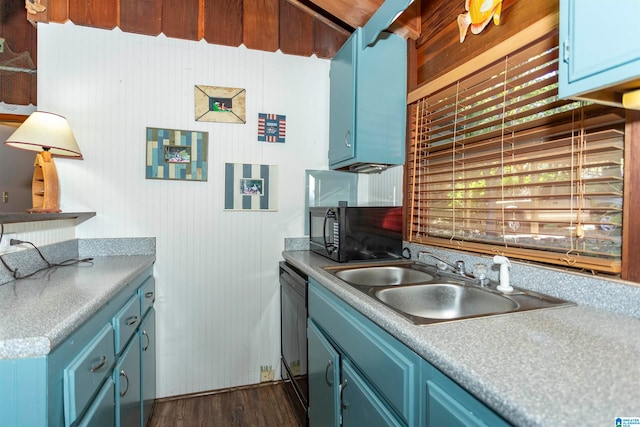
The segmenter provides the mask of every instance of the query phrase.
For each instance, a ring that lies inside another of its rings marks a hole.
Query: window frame
[[[634,182],[640,183],[640,172],[636,178],[629,172],[633,159],[634,152],[630,149],[632,138],[636,139],[640,131],[640,125],[633,125],[633,133],[628,130],[634,122],[640,121],[640,113],[636,115],[627,114],[624,145],[624,186],[622,222],[623,230],[621,256],[621,261],[614,262],[594,263],[593,257],[584,257],[573,255],[558,262],[558,252],[506,247],[492,244],[433,237],[412,238],[410,229],[412,225],[410,212],[413,202],[409,168],[414,167],[408,160],[405,166],[404,181],[406,211],[405,216],[405,240],[415,243],[488,254],[500,253],[510,257],[588,270],[616,274],[621,273],[622,278],[635,277],[635,281],[640,279],[640,267],[630,268],[634,260],[640,262],[640,255],[635,255],[629,248],[630,223],[629,225],[630,212],[628,208],[631,204],[627,199],[633,197],[632,188]],[[408,99],[409,107],[418,100],[456,81],[473,72],[473,68],[479,69],[490,64],[489,58],[495,61],[529,43],[525,40],[531,40],[531,28],[518,34],[492,51],[489,56],[481,59],[477,68],[466,64],[443,75],[429,84],[421,87],[409,94]],[[546,31],[536,28],[537,36],[547,36],[557,34],[557,27],[552,27]],[[411,147],[411,116],[407,122],[409,128],[407,146],[408,154]],[[640,196],[636,196],[632,200],[639,199],[636,204],[640,206]],[[414,110],[409,108],[409,115]]]

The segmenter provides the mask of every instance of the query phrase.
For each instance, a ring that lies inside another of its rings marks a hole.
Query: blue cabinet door
[[[308,347],[309,406],[308,413],[310,427],[321,427],[340,426],[340,410],[339,395],[340,373],[340,357],[329,341],[325,338],[313,321],[309,320],[307,333]]]
[[[113,427],[115,423],[114,384],[113,379],[109,377],[92,403],[82,420],[78,425],[78,427]]]
[[[113,377],[115,385],[116,427],[125,427],[140,426],[141,420],[141,409],[140,398],[141,394],[140,375],[140,352],[139,339],[136,333],[133,338],[129,343],[114,368]]]
[[[335,164],[353,158],[355,154],[355,82],[356,60],[357,31],[344,44],[331,61],[330,76],[330,116],[329,165]]]
[[[403,425],[380,398],[375,393],[356,371],[348,359],[342,359],[342,377],[341,398],[343,427],[357,427],[361,426],[374,427],[399,427]]]
[[[385,404],[394,410],[407,425],[417,425],[418,415],[416,399],[419,389],[420,358],[403,344],[349,306],[310,277],[308,292],[309,315],[322,329],[330,339],[338,345],[342,354],[356,365],[364,378],[386,403]]]
[[[452,427],[505,427],[509,425],[504,420],[466,391],[427,362],[423,361],[422,371],[423,385],[423,390],[425,398],[422,410],[422,425],[429,427],[443,426]]]
[[[156,394],[156,349],[155,344],[156,340],[155,329],[155,310],[151,307],[144,319],[139,330],[139,336],[141,359],[141,376],[140,380],[141,386],[142,426],[146,425],[150,416]]]
[[[406,113],[406,83],[407,45],[405,39],[395,34],[382,33],[371,47],[362,47],[363,29],[359,27],[332,59],[330,75],[330,119],[329,164],[332,169],[341,169],[360,163],[373,163],[399,165],[404,163],[405,155]]]
[[[615,102],[620,100],[611,98],[612,94],[594,93],[610,86],[640,79],[640,27],[637,23],[640,19],[640,2],[636,0],[618,0],[610,4],[595,0],[560,0],[560,62],[559,95],[562,99],[575,97]]]

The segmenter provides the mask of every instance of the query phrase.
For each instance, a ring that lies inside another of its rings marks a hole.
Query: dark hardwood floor
[[[155,404],[152,415],[147,427],[192,427],[196,426],[209,427],[270,427],[274,426],[297,427],[303,425],[296,417],[295,409],[284,388],[282,383],[272,383],[264,385],[237,389],[213,394],[158,401]]]

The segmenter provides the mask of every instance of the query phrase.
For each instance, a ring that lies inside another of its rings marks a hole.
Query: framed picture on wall
[[[146,128],[146,179],[155,179],[197,181],[207,181],[208,132],[154,128]]]
[[[225,191],[224,210],[249,211],[277,211],[277,191],[278,165],[269,165],[234,163],[225,163]]]
[[[244,124],[246,121],[246,89],[212,86],[196,85],[194,90],[195,110],[195,120],[209,122],[240,123]]]

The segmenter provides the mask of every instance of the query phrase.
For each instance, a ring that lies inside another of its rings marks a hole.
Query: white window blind
[[[413,103],[410,109],[412,129],[407,161],[408,195],[407,235],[410,241],[489,253],[500,253],[515,257],[615,273],[620,272],[622,211],[624,110],[557,99],[557,72],[558,50],[556,36],[544,39],[506,57],[501,61]]]

